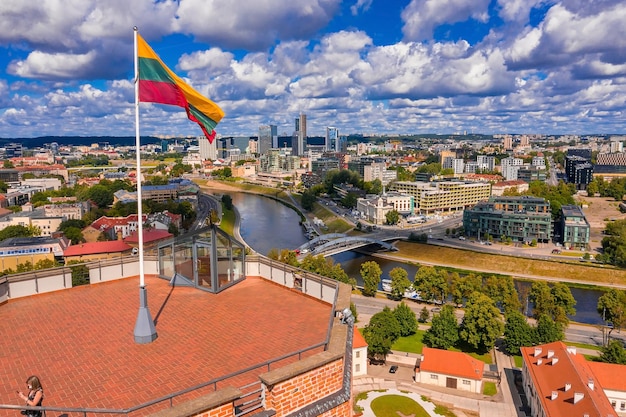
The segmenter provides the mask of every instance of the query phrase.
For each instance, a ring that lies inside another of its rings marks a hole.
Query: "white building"
[[[478,394],[482,394],[482,382],[484,366],[483,362],[473,358],[467,354],[462,352],[456,352],[439,349],[424,347],[422,351],[422,355],[415,368],[415,382],[467,391]]]
[[[477,158],[477,163],[480,168],[480,169],[484,170],[493,171],[495,170],[496,161],[494,156],[486,155],[478,155]]]

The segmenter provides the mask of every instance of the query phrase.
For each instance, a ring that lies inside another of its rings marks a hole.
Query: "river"
[[[233,203],[241,215],[241,235],[248,245],[253,248],[256,252],[267,255],[271,249],[294,249],[307,241],[303,229],[299,224],[300,218],[293,210],[271,199],[256,195],[239,193],[230,193],[233,199]],[[383,272],[383,278],[387,278],[390,271],[395,267],[399,266],[406,269],[411,279],[415,274],[418,268],[414,265],[364,255],[356,252],[345,252],[332,257],[335,262],[340,263],[348,275],[357,279],[358,284],[362,286],[362,280],[360,276],[360,267],[362,263],[372,260],[378,262]],[[603,294],[602,290],[583,288],[571,287],[571,292],[577,302],[575,315],[569,318],[573,321],[590,324],[602,324],[602,319],[596,310],[598,298]],[[526,281],[516,281],[516,286],[520,288],[532,284]]]

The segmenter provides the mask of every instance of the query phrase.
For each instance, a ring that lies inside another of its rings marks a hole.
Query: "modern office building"
[[[292,144],[293,151],[291,152],[295,155],[300,156],[304,155],[307,136],[307,128],[306,115],[303,113],[301,113],[298,118],[295,119],[295,124],[294,141]]]
[[[325,144],[325,151],[340,151],[340,146],[338,146],[339,136],[339,132],[338,128],[334,127],[326,127]]]
[[[257,150],[260,155],[266,153],[269,149],[274,148],[274,149],[279,148],[278,139],[277,126],[273,125],[263,125],[259,127],[258,140],[258,145]]]
[[[476,204],[480,201],[487,200],[491,194],[491,187],[490,183],[474,182],[450,181],[428,182],[414,182],[400,181],[390,184],[391,190],[414,196],[416,212],[420,214],[433,214],[439,212],[451,212],[463,210]]]
[[[519,167],[517,171],[517,179],[525,182],[530,183],[534,181],[538,181],[545,182],[547,178],[547,172],[544,166],[530,166],[527,165]]]
[[[199,137],[198,136],[198,140],[200,157],[205,160],[217,160],[217,140],[215,139],[211,142],[203,136]]]
[[[559,225],[559,239],[563,244],[566,247],[586,248],[590,240],[590,225],[585,216],[580,206],[574,205],[563,205],[561,211],[562,209]]]
[[[578,155],[570,155],[568,150],[568,154],[565,159],[565,170],[567,181],[576,185],[576,189],[585,189],[588,184],[593,180],[593,176],[594,168],[589,159]]]
[[[539,242],[549,242],[552,237],[552,218],[549,201],[541,198],[526,196],[499,196],[492,197],[487,201],[480,202],[473,207],[464,211],[463,218],[463,227],[467,236],[473,236],[481,239],[488,234],[494,238],[507,237],[515,241],[528,242],[535,240]]]

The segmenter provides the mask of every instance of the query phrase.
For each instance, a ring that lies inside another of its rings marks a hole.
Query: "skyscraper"
[[[294,142],[292,145],[292,154],[300,156],[304,154],[307,135],[306,118],[305,114],[301,113],[298,118],[295,119],[295,125]]]
[[[258,142],[258,153],[263,154],[267,152],[271,148],[275,149],[279,147],[278,143],[277,126],[275,125],[262,125],[259,127]]]
[[[340,152],[340,147],[338,143],[339,139],[339,133],[337,127],[326,127],[325,146],[325,151],[335,150],[336,152]]]

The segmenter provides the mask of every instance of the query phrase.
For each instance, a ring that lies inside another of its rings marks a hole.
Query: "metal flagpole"
[[[134,338],[136,343],[145,344],[152,342],[157,338],[155,326],[147,304],[147,292],[145,284],[144,268],[143,233],[142,192],[142,187],[141,183],[142,179],[141,171],[140,148],[139,117],[139,79],[138,56],[138,30],[136,26],[134,28],[134,63],[135,103],[136,163],[137,199],[138,221],[138,245],[140,288],[140,304],[137,319],[134,330]]]

